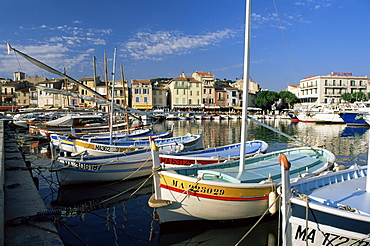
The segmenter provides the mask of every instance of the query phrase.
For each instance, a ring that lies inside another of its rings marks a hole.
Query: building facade
[[[184,73],[180,73],[180,77],[172,79],[169,85],[170,97],[170,109],[177,110],[184,110],[197,109],[201,107],[202,89],[202,82],[192,77],[187,77]]]
[[[370,80],[367,76],[355,76],[351,73],[334,73],[334,72],[328,75],[322,75],[316,76],[314,75],[308,76],[301,80],[299,85],[298,94],[297,96],[303,104],[315,104],[324,103],[337,104],[344,103],[343,99],[340,98],[341,94],[348,93],[362,92],[367,93]]]
[[[153,108],[152,93],[153,95],[152,86],[150,80],[142,80],[133,79],[131,80],[132,98],[132,107],[137,109],[144,110],[150,110]]]

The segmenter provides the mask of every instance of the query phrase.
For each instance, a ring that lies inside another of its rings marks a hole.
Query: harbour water
[[[246,235],[239,245],[278,245],[279,238],[278,233],[279,227],[278,216],[273,217],[267,216],[250,231],[258,219],[240,221],[231,223],[227,222],[207,223],[192,222],[180,224],[174,224],[161,228],[153,217],[153,209],[148,206],[147,202],[152,193],[151,180],[146,178],[101,185],[83,185],[59,188],[55,177],[47,171],[47,166],[50,162],[47,150],[48,144],[32,148],[28,146],[23,147],[26,157],[36,168],[33,175],[39,178],[39,191],[50,211],[55,214],[57,219],[59,232],[66,245],[235,245]],[[369,132],[367,127],[350,127],[343,124],[334,124],[292,123],[287,119],[275,120],[262,120],[266,124],[312,146],[320,146],[333,152],[337,157],[337,163],[347,166],[354,164],[366,165],[367,159]],[[240,142],[241,120],[231,121],[168,121],[154,125],[154,131],[159,132],[169,129],[174,124],[174,136],[178,136],[196,132],[202,130],[204,135],[203,139],[204,147],[210,147]],[[247,140],[258,139],[266,141],[269,145],[269,152],[289,147],[303,146],[298,142],[290,139],[249,120],[247,130]]]

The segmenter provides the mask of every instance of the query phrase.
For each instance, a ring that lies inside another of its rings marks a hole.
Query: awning
[[[153,108],[152,105],[133,105],[133,108],[144,110],[147,109],[152,109]]]
[[[169,108],[169,106],[153,106],[154,109]]]
[[[13,110],[22,108],[22,106],[0,106],[0,110]]]
[[[234,109],[241,110],[242,108],[243,107],[237,106],[233,106]]]

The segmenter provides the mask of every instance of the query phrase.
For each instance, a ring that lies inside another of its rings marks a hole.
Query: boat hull
[[[355,112],[346,112],[344,113],[340,113],[339,115],[347,125],[360,126],[368,126],[368,124],[364,119],[362,116],[362,114]]]
[[[160,207],[156,209],[161,223],[192,220],[234,220],[242,218],[249,218],[259,216],[263,214],[268,206],[268,197],[273,188],[273,184],[260,185],[252,184],[237,184],[223,183],[216,185],[203,180],[197,181],[191,178],[178,179],[170,172],[163,172],[160,176],[161,183],[160,185],[161,191],[160,191],[162,199],[171,199],[170,204],[165,207]],[[229,212],[225,212],[226,207]]]
[[[334,112],[330,113],[318,112],[313,115],[312,118],[316,123],[333,123],[342,124],[344,123],[343,119],[339,116],[339,114]]]
[[[354,166],[349,169],[337,172],[328,172],[319,176],[306,179],[302,178],[291,182],[291,186],[292,190],[296,191],[289,200],[290,207],[288,211],[288,223],[286,239],[287,245],[369,245],[370,241],[370,236],[369,232],[370,224],[370,211],[368,205],[370,199],[370,195],[366,192],[366,185],[367,167]],[[307,199],[303,194],[308,195]]]
[[[61,150],[74,153],[85,152],[91,155],[109,155],[127,151],[131,151],[140,149],[149,148],[149,141],[143,140],[135,140],[124,142],[116,143],[116,145],[113,145],[97,143],[75,139],[71,139],[64,136],[60,136],[55,134],[51,134],[51,141],[53,146],[57,147]],[[202,133],[194,135],[189,134],[185,136],[170,138],[156,139],[155,142],[160,148],[162,153],[174,153],[184,151],[190,151],[204,148],[203,147],[203,137]]]
[[[136,178],[150,175],[152,171],[151,169],[152,165],[152,160],[146,160],[137,162],[115,163],[95,163],[81,162],[77,160],[73,162],[71,161],[55,167],[54,170],[56,172],[59,184],[64,185],[87,183],[109,182]],[[150,154],[148,151],[148,157]]]
[[[230,220],[251,218],[259,216],[268,211],[271,200],[275,195],[277,182],[281,176],[279,165],[279,154],[284,153],[292,163],[293,168],[292,177],[296,177],[299,172],[303,174],[306,169],[311,169],[308,171],[317,174],[328,169],[335,159],[334,155],[328,151],[322,149],[300,148],[279,151],[246,159],[244,171],[240,178],[238,174],[239,160],[224,163],[173,169],[159,171],[155,178],[155,194],[149,202],[151,206],[156,207],[160,223],[176,222],[186,220]],[[162,202],[163,206],[156,206]]]
[[[196,164],[203,165],[213,164],[227,161],[228,160],[234,160],[240,158],[240,143],[217,147],[216,147],[198,151],[184,152],[174,154],[164,155],[159,156],[160,163],[166,167],[196,165]],[[269,145],[265,142],[260,140],[247,141],[246,144],[245,151],[246,155],[244,156],[249,157],[258,154],[265,153]]]
[[[329,208],[326,206],[310,203],[307,232],[306,231],[306,201],[296,201],[292,203],[292,217],[289,221],[291,224],[291,239],[292,245],[306,245],[306,234],[307,236],[308,245],[367,245],[370,241],[369,233],[370,223],[370,218],[368,215],[366,219],[360,219],[352,212],[340,210],[336,208]]]

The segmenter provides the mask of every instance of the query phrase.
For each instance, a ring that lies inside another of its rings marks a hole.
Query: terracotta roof
[[[131,83],[137,84],[140,83],[150,83],[150,80],[144,80],[132,79]]]
[[[81,79],[78,80],[83,81],[93,81],[94,79],[94,77],[85,77]]]
[[[201,82],[197,80],[192,77],[188,77],[184,78],[182,77],[178,77],[180,78],[174,78],[173,81],[186,81],[184,80],[191,82]]]
[[[199,75],[204,76],[209,75],[210,76],[214,76],[208,72],[197,72]]]

